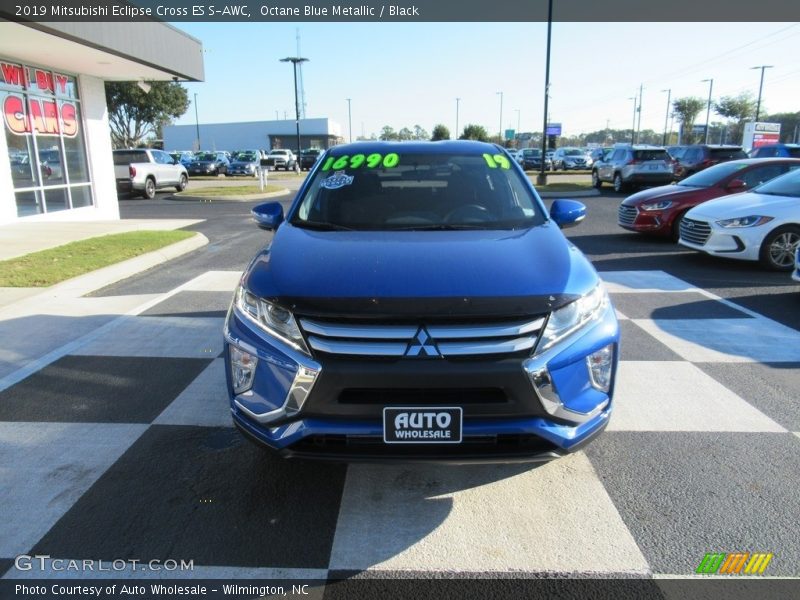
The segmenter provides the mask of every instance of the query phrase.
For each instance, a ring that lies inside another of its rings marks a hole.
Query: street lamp
[[[201,148],[200,143],[200,136],[199,121],[198,112],[197,97],[197,93],[194,93],[195,114],[196,116],[196,136],[197,148],[198,152]]]
[[[711,99],[713,87],[713,78],[709,79],[701,80],[701,82],[709,82],[709,91],[707,107],[707,113],[705,129],[705,136],[704,143],[708,145],[709,131],[709,123],[710,111]]]
[[[351,108],[351,98],[347,98],[348,108],[348,118],[349,138],[349,142],[352,143],[352,129]]]
[[[515,110],[517,114],[517,134],[521,133],[520,132],[520,117],[521,113],[520,109],[515,109]]]
[[[665,124],[663,138],[662,142],[662,146],[667,146],[667,129],[669,117],[670,110],[671,88],[666,90],[661,90],[662,93],[666,91],[668,93],[666,114],[665,115]]]
[[[297,67],[298,63],[307,62],[309,59],[298,57],[288,57],[280,60],[280,62],[290,62],[293,64],[294,80],[294,93],[295,97],[296,119],[297,152],[299,153],[301,148],[300,134],[298,90],[297,89]]]
[[[764,77],[764,73],[765,69],[774,67],[771,65],[763,65],[761,66],[752,67],[751,70],[761,69],[760,85],[759,88],[755,121],[758,122],[760,114],[760,107],[762,95]]]
[[[499,133],[500,143],[502,146],[503,140],[502,116],[503,108],[503,93],[504,92],[500,91],[495,93],[500,96],[500,128]]]
[[[459,132],[459,109],[460,97],[456,97],[456,120],[454,136],[455,139],[458,139],[459,135],[458,130]]]
[[[548,0],[548,17],[547,30],[546,53],[546,66],[545,75],[544,98],[543,120],[541,154],[540,171],[537,177],[537,185],[543,186],[547,184],[547,177],[545,169],[545,162],[547,146],[548,99],[549,97],[550,75],[551,34],[552,26],[552,20],[553,0]]]

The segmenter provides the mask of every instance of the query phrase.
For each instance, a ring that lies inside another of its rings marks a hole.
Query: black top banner
[[[399,0],[395,5],[380,0],[363,0],[356,2],[285,0],[43,0],[3,0],[0,17],[14,21],[61,21],[130,22],[150,20],[170,21],[243,22],[538,22],[606,22],[771,22],[792,21],[800,17],[800,10],[794,0],[677,0],[651,2],[639,0]]]

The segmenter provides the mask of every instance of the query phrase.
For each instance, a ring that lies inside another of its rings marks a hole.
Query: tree
[[[692,138],[692,127],[697,116],[706,105],[706,101],[697,97],[685,97],[674,100],[672,104],[674,114],[676,118],[680,123],[682,132],[681,139],[683,143],[688,143]]]
[[[486,142],[489,141],[489,135],[487,131],[483,126],[473,124],[469,124],[464,127],[463,133],[458,139],[467,140],[474,140]]]
[[[150,86],[149,93],[142,90],[137,82],[107,82],[105,89],[113,147],[117,148],[137,146],[149,136],[154,136],[160,129],[185,113],[190,105],[187,90],[177,82],[153,81],[146,84]]]
[[[430,137],[427,131],[419,125],[415,125],[414,127],[413,140],[426,140]]]
[[[413,139],[414,136],[412,131],[408,127],[403,127],[398,133],[398,139],[402,141],[407,141]]]
[[[778,113],[771,115],[766,115],[762,114],[760,117],[760,122],[781,123],[780,141],[784,143],[796,143],[800,138],[800,111],[792,113]]]
[[[744,125],[746,121],[754,118],[756,109],[756,102],[750,93],[742,93],[737,96],[730,96],[724,97],[714,104],[714,111],[721,116],[733,121],[728,128],[728,135],[731,140],[741,140],[743,135]]]
[[[431,141],[448,140],[450,139],[450,131],[445,125],[441,124],[434,125]]]
[[[391,141],[399,139],[397,132],[395,132],[393,128],[387,125],[383,127],[380,134],[379,139],[383,141]]]

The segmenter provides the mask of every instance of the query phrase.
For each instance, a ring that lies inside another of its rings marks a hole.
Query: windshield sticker
[[[347,155],[343,155],[338,157],[332,156],[328,158],[322,167],[322,171],[349,169],[354,170],[362,167],[375,168],[381,166],[385,168],[394,168],[400,163],[400,156],[396,153],[391,153],[384,155],[377,153],[373,153],[368,155],[363,154]]]
[[[484,152],[483,156],[487,164],[491,168],[495,168],[510,169],[510,162],[507,157],[501,154],[497,154],[491,155]]]
[[[354,179],[354,176],[349,176],[344,173],[344,171],[338,171],[320,182],[320,187],[331,190],[339,189],[347,185],[351,185]]]

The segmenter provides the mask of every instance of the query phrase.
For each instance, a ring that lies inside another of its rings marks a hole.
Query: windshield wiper
[[[299,221],[291,223],[296,226],[302,228],[324,231],[353,231],[354,228],[335,223],[310,221]]]

